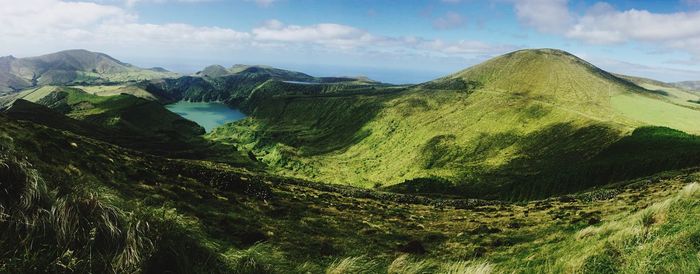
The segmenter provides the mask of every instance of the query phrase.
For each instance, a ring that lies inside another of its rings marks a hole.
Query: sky
[[[510,51],[529,48],[555,48],[568,51],[608,71],[666,81],[700,80],[700,0],[643,1],[639,0],[594,1],[582,0],[425,0],[187,0],[0,0],[0,56],[30,57],[68,49],[84,49],[106,53],[122,61],[143,67],[161,67],[181,73],[193,73],[209,65],[260,64],[301,71],[317,76],[365,76],[390,83],[418,83],[453,73]]]

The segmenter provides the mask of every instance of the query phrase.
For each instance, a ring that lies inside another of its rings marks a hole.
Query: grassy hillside
[[[700,175],[692,170],[669,173],[624,183],[590,192],[524,203],[513,203],[473,200],[445,200],[326,185],[257,174],[246,170],[208,162],[166,159],[125,149],[78,135],[0,116],[0,213],[0,251],[0,272],[77,272],[214,273],[415,273],[491,273],[572,272],[605,273],[615,270],[632,273],[645,272],[686,273],[699,271],[700,265],[696,255],[700,248],[696,243],[700,230],[693,217],[700,209],[696,201],[700,194],[696,181]]]
[[[285,93],[285,84],[297,86],[304,86],[308,89],[338,90],[342,89],[375,86],[385,86],[387,85],[364,78],[336,77],[313,77],[304,73],[263,66],[236,65],[228,69],[218,65],[208,67],[192,76],[188,76],[175,79],[164,79],[141,83],[139,86],[159,98],[165,98],[171,101],[185,100],[192,101],[221,101],[233,106],[240,106],[245,104],[249,96],[257,89],[261,87],[269,81],[275,82],[278,93]],[[267,90],[273,90],[268,86]]]
[[[689,90],[696,93],[700,91],[700,81],[683,81],[681,82],[673,83],[673,85],[684,89]]]
[[[97,96],[73,87],[59,87],[47,86],[37,89],[29,90],[12,97],[15,101],[6,102],[5,114],[16,119],[26,120],[134,149],[156,154],[177,157],[204,159],[223,161],[239,165],[257,166],[257,164],[249,158],[246,152],[240,151],[234,146],[218,144],[203,139],[204,129],[195,123],[169,111],[160,103],[126,94],[111,96]]]
[[[673,83],[666,83],[650,79],[621,75],[618,76],[644,88],[652,91],[656,93],[657,97],[677,105],[697,110],[700,109],[700,94],[689,89]]]
[[[543,197],[553,193],[571,192],[591,186],[609,183],[611,178],[585,172],[587,163],[640,126],[666,126],[697,134],[699,128],[700,112],[662,99],[654,92],[625,81],[565,52],[545,49],[519,51],[502,56],[449,76],[413,87],[393,90],[379,87],[358,93],[308,94],[253,93],[253,97],[259,96],[250,112],[251,118],[219,128],[208,135],[212,139],[253,149],[258,158],[272,167],[277,173],[311,180],[365,187],[379,187],[401,184],[392,190],[448,193],[476,197],[509,198]],[[582,168],[571,173],[555,174],[550,172],[569,166]],[[644,174],[621,171],[615,180],[636,177]],[[674,168],[700,163],[695,157],[684,163],[663,168]],[[429,189],[417,187],[422,182],[431,182]],[[553,181],[559,182],[556,188],[550,186]]]
[[[123,63],[105,54],[92,52],[84,50],[68,50],[36,57],[21,58],[5,57],[0,58],[0,93],[14,92],[33,87],[47,85],[80,84],[93,84],[134,81],[178,76],[177,74],[160,69],[142,69],[129,64]]]

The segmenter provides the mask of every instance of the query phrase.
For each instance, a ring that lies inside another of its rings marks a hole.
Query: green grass
[[[664,126],[673,128],[696,134],[700,133],[700,111],[686,107],[680,106],[667,102],[637,95],[620,95],[612,97],[611,101],[616,110],[625,116],[625,118],[631,119],[635,124],[644,125]]]
[[[697,273],[700,229],[695,220],[700,211],[697,167],[700,162],[700,138],[669,127],[650,126],[637,120],[640,114],[624,114],[615,101],[624,95],[630,97],[623,105],[656,98],[660,95],[634,86],[565,53],[549,50],[516,52],[434,82],[411,87],[353,84],[304,86],[267,80],[254,86],[240,103],[252,117],[217,129],[201,145],[174,155],[198,160],[168,158],[138,146],[152,142],[110,139],[126,132],[163,136],[179,118],[163,111],[159,103],[128,95],[100,96],[69,88],[36,92],[38,105],[21,100],[0,118],[0,272],[305,273]],[[232,165],[210,161],[215,152],[235,147],[242,150],[217,155],[223,157],[255,158],[269,165],[275,176],[260,170],[247,160]],[[237,93],[196,90],[205,86],[189,86],[192,95],[214,98]],[[662,108],[694,110],[660,100]],[[156,149],[175,150],[171,143],[152,143]],[[502,200],[457,199],[465,197],[498,198]],[[673,123],[664,116],[659,125]]]
[[[225,125],[207,135],[210,139],[251,149],[258,158],[278,174],[316,181],[357,186],[368,188],[385,186],[389,189],[408,189],[412,187],[392,186],[425,178],[436,178],[453,186],[447,189],[436,188],[434,192],[472,197],[517,199],[530,198],[574,191],[610,182],[604,175],[574,169],[571,174],[555,172],[565,164],[584,163],[638,127],[651,125],[671,127],[693,133],[700,127],[700,111],[673,104],[654,93],[599,69],[565,52],[544,49],[518,51],[491,60],[460,72],[428,83],[411,87],[374,87],[357,91],[340,89],[327,93],[320,87],[297,88],[283,83],[266,83],[255,90],[244,106],[251,117],[242,121]],[[636,167],[627,167],[619,173],[636,170],[614,179],[619,180],[647,174]],[[643,152],[639,157],[657,157]],[[580,175],[582,179],[568,180]]]
[[[0,227],[16,229],[15,223],[22,218],[44,218],[31,212],[48,208],[76,208],[74,218],[81,226],[64,228],[72,234],[70,252],[55,242],[59,234],[45,230],[28,236],[34,249],[25,249],[11,241],[0,241],[0,250],[9,251],[0,255],[0,271],[24,272],[28,269],[83,272],[124,271],[199,273],[334,273],[359,270],[369,273],[418,273],[423,270],[442,273],[571,272],[619,267],[626,272],[696,272],[700,267],[695,254],[699,249],[693,243],[700,230],[693,220],[700,207],[697,201],[697,171],[682,171],[624,183],[610,188],[564,197],[521,203],[465,201],[461,206],[448,200],[424,198],[318,184],[260,174],[212,162],[172,160],[128,150],[91,139],[25,122],[19,122],[0,117],[0,142],[3,148],[2,160],[8,167],[0,178],[20,178],[18,187],[2,183],[12,199],[2,199],[3,208],[16,212],[0,220]],[[108,242],[91,241],[92,230],[99,240],[102,227],[118,230]],[[28,206],[17,197],[38,197]],[[680,133],[667,131],[650,135],[663,134],[686,138]],[[17,233],[3,233],[3,237],[28,235]],[[17,195],[22,192],[39,194]]]
[[[126,94],[111,96],[98,96],[73,87],[54,87],[40,89],[23,97],[34,96],[35,102],[51,109],[47,109],[29,102],[16,103],[8,110],[8,114],[14,118],[33,121],[38,123],[117,144],[122,146],[160,155],[166,155],[172,157],[206,159],[231,163],[236,165],[257,166],[244,151],[240,151],[234,146],[218,144],[203,139],[204,129],[195,123],[169,111],[158,102]],[[36,93],[43,93],[39,97]]]

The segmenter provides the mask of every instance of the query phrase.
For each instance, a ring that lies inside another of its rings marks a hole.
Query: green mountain
[[[304,87],[264,90],[263,86],[251,96],[250,118],[218,128],[208,135],[210,139],[250,149],[278,174],[316,181],[365,187],[385,187],[390,190],[403,192],[442,193],[448,195],[515,199],[547,196],[558,193],[566,193],[665,170],[698,164],[696,137],[666,127],[697,134],[700,129],[700,111],[690,106],[676,104],[654,91],[643,88],[600,69],[566,52],[549,49],[514,51],[441,79],[410,87],[374,87],[356,92],[300,92]],[[681,140],[688,140],[691,150],[662,150]]]
[[[313,77],[304,73],[263,66],[236,65],[228,69],[218,65],[212,65],[192,76],[187,76],[174,79],[161,79],[144,82],[137,86],[168,102],[183,100],[194,101],[221,101],[233,106],[238,106],[244,103],[254,90],[269,81],[284,82],[294,82],[311,85],[324,84],[381,85],[380,83],[364,78],[338,77]]]
[[[36,57],[18,58],[10,56],[0,58],[0,93],[14,92],[33,87],[47,85],[82,84],[88,84],[118,82],[134,81],[158,78],[174,77],[178,74],[166,71],[162,68],[146,69],[139,68],[129,64],[123,63],[105,54],[92,52],[85,50],[68,50]]]
[[[700,91],[700,81],[685,81],[681,82],[673,83],[674,86],[688,90],[696,92]]]
[[[87,93],[75,87],[64,87],[46,86],[40,88],[28,90],[6,98],[4,114],[13,119],[31,121],[35,123],[129,148],[164,156],[182,158],[210,159],[238,165],[256,166],[245,153],[240,152],[233,146],[226,146],[203,139],[204,129],[195,123],[169,111],[157,101],[142,98],[127,94],[108,96],[99,96]]]
[[[620,273],[697,273],[700,268],[700,224],[695,220],[700,212],[700,158],[699,115],[686,90],[648,79],[610,74],[566,52],[544,49],[517,51],[436,80],[413,86],[395,86],[357,78],[321,78],[260,66],[209,67],[194,76],[114,85],[48,85],[27,89],[0,99],[0,273]],[[162,104],[180,99],[225,101],[251,115],[246,119],[226,125],[206,135],[199,126],[167,110]]]
[[[157,273],[525,273],[605,273],[618,271],[668,273],[695,273],[700,267],[697,257],[700,227],[694,217],[700,213],[697,169],[671,172],[576,194],[522,203],[494,201],[432,198],[317,183],[268,175],[247,169],[205,161],[164,158],[100,141],[69,128],[53,128],[68,124],[83,125],[66,118],[54,117],[59,123],[46,126],[0,114],[0,251],[0,272],[17,273],[37,272],[118,273],[130,272]],[[28,112],[33,111],[47,119],[57,112],[26,101],[16,101]]]
[[[651,79],[621,75],[616,75],[619,77],[627,80],[639,86],[654,92],[661,98],[667,101],[675,104],[693,108],[700,108],[700,94],[695,91],[691,88],[685,87],[676,83],[667,83]]]

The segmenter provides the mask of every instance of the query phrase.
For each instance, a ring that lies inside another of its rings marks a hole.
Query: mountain
[[[15,273],[39,272],[44,273],[285,273],[507,273],[529,271],[540,273],[603,273],[620,270],[633,272],[694,273],[700,266],[697,257],[700,228],[695,218],[700,212],[697,168],[666,173],[565,196],[518,203],[469,199],[448,199],[400,194],[272,176],[259,171],[206,161],[166,158],[100,141],[63,125],[72,124],[80,128],[84,123],[56,117],[57,113],[45,107],[20,100],[13,105],[49,126],[0,114],[0,249],[6,252],[0,259],[0,272]]]
[[[668,83],[646,78],[621,75],[616,75],[619,77],[627,80],[639,86],[654,92],[665,100],[675,104],[682,105],[693,108],[700,108],[700,93],[697,92],[682,86],[677,83]]]
[[[656,92],[643,88],[600,69],[566,52],[548,49],[514,51],[440,79],[410,87],[377,87],[356,93],[302,93],[254,92],[254,108],[248,109],[252,118],[220,127],[209,134],[209,138],[250,149],[278,174],[317,181],[366,187],[384,187],[389,190],[404,192],[428,192],[471,197],[510,199],[542,197],[557,193],[566,193],[663,170],[689,166],[699,163],[691,151],[696,151],[696,137],[664,128],[700,133],[700,110],[670,102]],[[675,149],[664,151],[675,142],[688,139],[691,150]],[[635,145],[641,150],[635,154]]]
[[[700,81],[682,81],[684,82],[679,82],[672,84],[678,87],[693,91],[697,92],[700,91]]]
[[[674,92],[649,88],[662,84],[606,72],[564,51],[542,49],[517,51],[433,81],[414,86],[394,86],[359,79],[352,81],[316,78],[311,81],[285,80],[267,69],[210,76],[221,69],[212,66],[206,76],[189,76],[161,94],[134,96],[163,81],[145,81],[124,86],[41,86],[0,98],[0,273],[557,273],[697,273],[699,268],[700,226],[695,218],[700,214],[700,137],[678,130],[693,131],[697,110],[678,101]],[[203,129],[164,108],[162,102],[194,95],[194,86],[227,83],[231,85],[220,91],[221,98],[237,105],[251,117],[226,125],[203,137]],[[128,94],[119,91],[138,88]]]
[[[228,68],[218,65],[209,66],[193,75],[172,79],[159,79],[141,83],[139,87],[164,100],[164,102],[184,100],[193,101],[221,101],[233,106],[238,106],[244,103],[253,92],[267,82],[290,82],[299,84],[320,85],[385,85],[365,78],[339,77],[315,77],[299,72],[264,66],[238,65]]]
[[[18,58],[10,56],[0,58],[0,93],[14,92],[28,88],[44,85],[87,84],[134,81],[148,79],[173,77],[178,75],[160,68],[148,69],[139,68],[119,61],[105,54],[92,52],[85,50],[68,50],[36,57]]]
[[[11,100],[3,102],[4,114],[14,119],[28,121],[129,148],[157,155],[182,158],[191,158],[216,160],[233,164],[255,166],[246,154],[240,152],[235,147],[216,144],[202,138],[205,129],[195,123],[169,111],[157,101],[141,98],[128,94],[121,94],[109,96],[97,96],[74,87],[44,86],[40,88],[27,90],[5,98]]]

